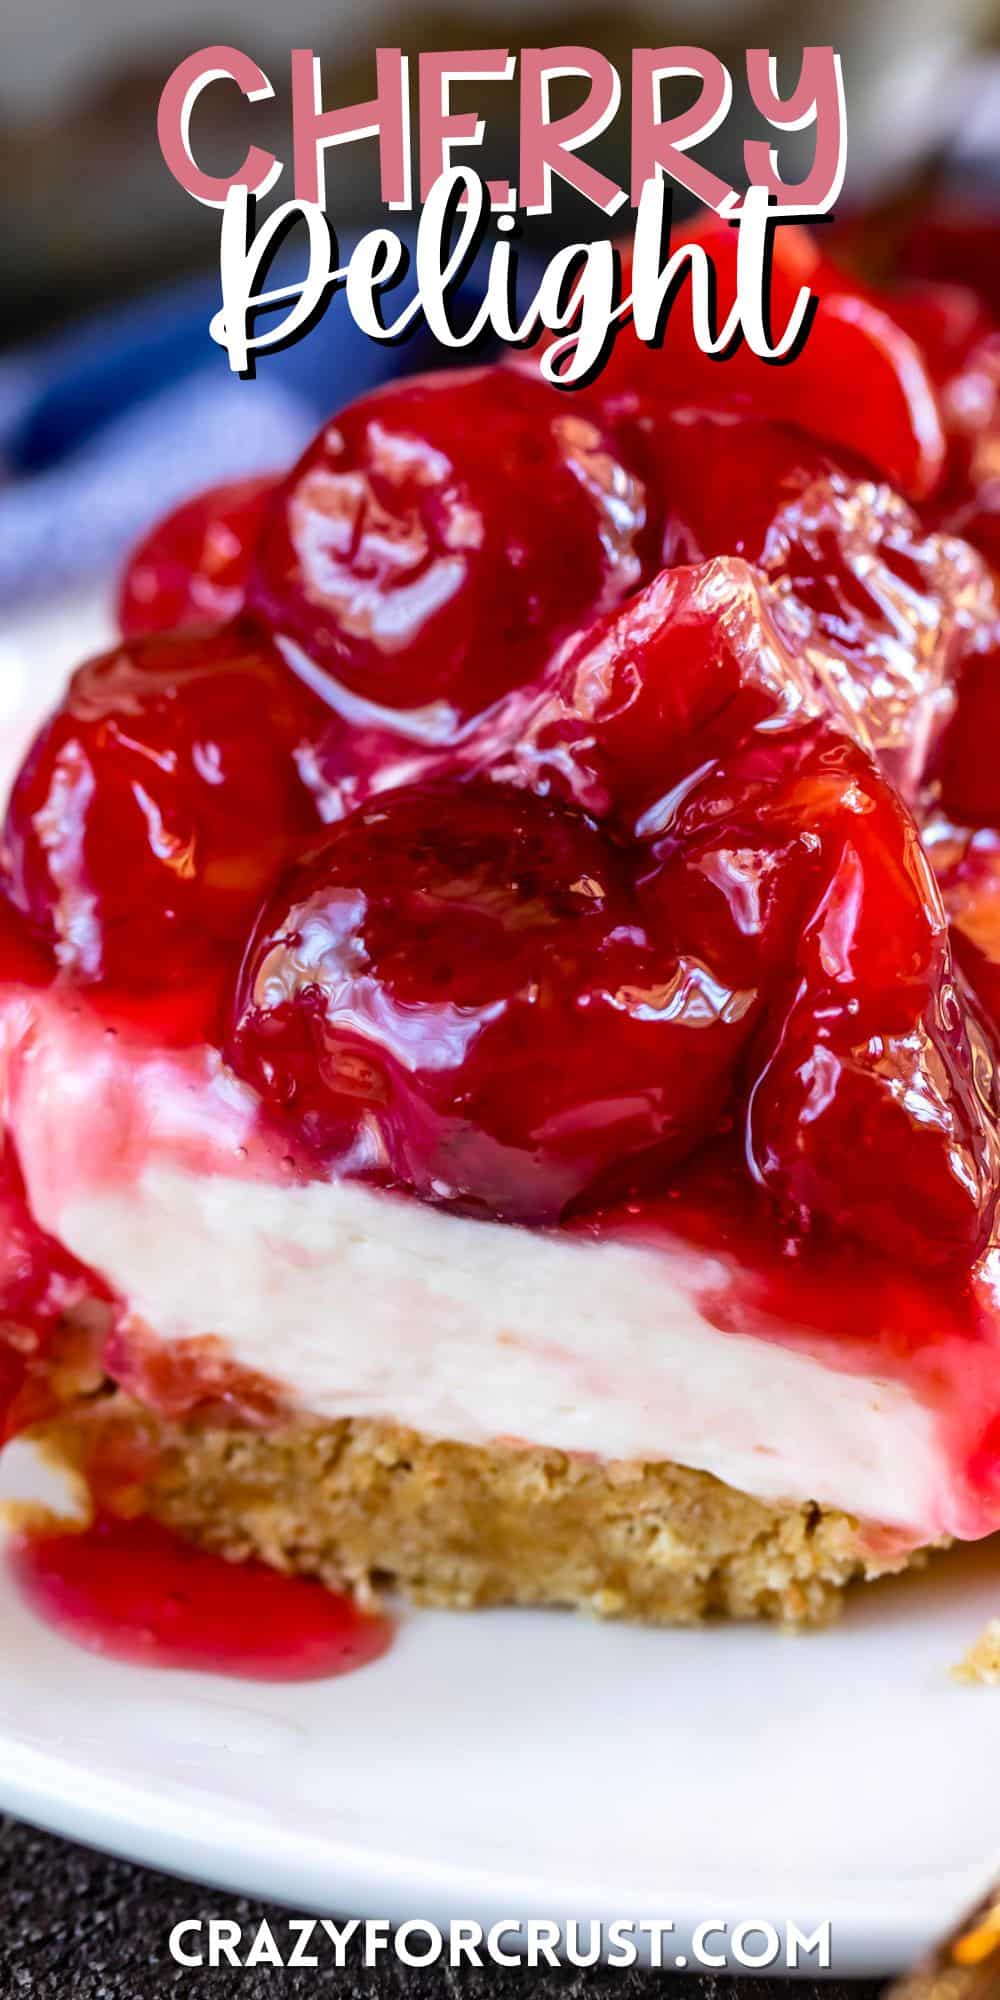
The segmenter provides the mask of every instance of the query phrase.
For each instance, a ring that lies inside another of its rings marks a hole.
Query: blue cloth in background
[[[257,379],[242,380],[230,373],[227,355],[210,340],[208,324],[220,301],[216,279],[192,281],[127,307],[106,312],[26,352],[0,360],[0,609],[49,597],[114,570],[135,538],[161,513],[205,484],[290,464],[323,419],[343,403],[392,376],[430,367],[446,358],[423,331],[398,348],[373,342],[356,330],[341,293],[318,325],[289,350],[259,356]]]

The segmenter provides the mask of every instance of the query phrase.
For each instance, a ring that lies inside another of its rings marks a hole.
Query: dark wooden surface
[[[250,1932],[267,1915],[281,1938],[284,1912],[136,1867],[0,1818],[0,2000],[160,2000],[160,1996],[240,1995],[240,2000],[275,2000],[275,1996],[322,1996],[335,1988],[343,2000],[529,2000],[649,2000],[666,1987],[671,2000],[826,2000],[877,2000],[877,1985],[743,1980],[618,1970],[407,1969],[390,1959],[377,1970],[283,1970],[278,1968],[185,1970],[172,1962],[166,1944],[172,1924],[189,1915],[232,1917]]]

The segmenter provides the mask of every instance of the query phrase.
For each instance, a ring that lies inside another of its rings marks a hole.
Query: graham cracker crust
[[[120,1514],[148,1513],[201,1544],[236,1560],[253,1556],[284,1570],[313,1575],[370,1602],[396,1590],[419,1604],[459,1608],[503,1604],[568,1606],[601,1616],[690,1625],[713,1615],[814,1625],[830,1618],[849,1583],[901,1570],[922,1555],[879,1546],[857,1521],[809,1502],[783,1505],[761,1502],[703,1473],[668,1463],[596,1462],[514,1443],[483,1448],[433,1439],[384,1423],[349,1420],[320,1424],[301,1421],[261,1430],[171,1423],[118,1394],[99,1398],[35,1432],[48,1457],[86,1479],[98,1504]]]

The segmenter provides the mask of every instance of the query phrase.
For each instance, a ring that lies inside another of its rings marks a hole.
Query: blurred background
[[[200,99],[192,134],[199,161],[218,172],[243,156],[251,118],[254,141],[287,158],[290,142],[288,59],[291,46],[312,46],[322,57],[328,105],[372,96],[376,44],[422,49],[577,41],[601,48],[627,72],[633,45],[692,42],[714,49],[732,66],[737,96],[725,130],[700,156],[740,185],[742,141],[763,129],[739,91],[746,47],[767,46],[779,52],[779,80],[791,87],[803,43],[832,41],[843,56],[848,110],[848,181],[841,210],[865,208],[895,219],[928,200],[1000,202],[1000,0],[682,0],[667,7],[598,0],[551,7],[542,0],[369,1],[364,9],[311,0],[160,0],[155,10],[118,0],[5,0],[0,39],[0,224],[5,250],[4,311],[0,325],[0,606],[27,602],[104,572],[155,513],[201,483],[288,461],[323,414],[388,371],[429,364],[433,354],[376,348],[356,335],[336,306],[303,344],[262,364],[255,382],[236,382],[206,332],[217,298],[218,214],[200,207],[173,182],[158,151],[155,122],[159,90],[178,59],[211,42],[235,43],[260,62],[275,84],[275,100],[248,108],[234,87],[218,85]],[[340,149],[328,174],[328,205],[342,241],[377,212],[377,148],[372,140]],[[474,85],[489,122],[483,170],[509,173],[517,142],[517,86]],[[544,257],[554,236],[595,236],[603,218],[565,194],[530,243]],[[626,179],[628,121],[622,114],[593,157],[613,176]],[[811,137],[790,135],[781,144],[785,172]]]

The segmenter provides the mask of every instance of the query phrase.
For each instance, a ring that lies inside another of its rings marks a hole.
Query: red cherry
[[[79,669],[60,707],[37,739],[13,789],[4,835],[5,874],[12,901],[75,977],[146,989],[184,980],[222,948],[240,948],[264,893],[295,845],[320,825],[318,810],[297,769],[296,756],[322,725],[326,712],[259,637],[236,626],[200,636],[153,636],[121,646]]]
[[[738,554],[764,572],[790,619],[789,646],[806,654],[813,672],[830,686],[905,797],[916,798],[931,749],[951,710],[955,673],[967,648],[970,623],[994,611],[993,585],[982,564],[965,547],[927,532],[911,509],[888,487],[834,461],[822,448],[791,428],[720,411],[644,411],[632,426],[632,451],[644,471],[650,496],[664,521],[663,558],[668,563],[699,561],[716,555]]]
[[[888,309],[822,255],[803,230],[785,224],[774,233],[770,312],[775,330],[784,329],[801,288],[807,287],[819,298],[814,320],[798,355],[779,366],[766,362],[743,343],[721,362],[699,352],[683,295],[668,317],[662,348],[649,347],[637,339],[630,319],[625,321],[597,387],[603,399],[631,391],[642,399],[677,404],[729,402],[767,418],[794,425],[829,444],[859,456],[912,499],[923,499],[935,489],[944,467],[945,443],[934,384],[916,346]],[[717,276],[718,324],[723,325],[736,298],[737,231],[714,217],[707,217],[674,240],[700,243],[711,256]],[[630,290],[630,268],[625,260],[624,288]]]
[[[763,1073],[751,1088],[747,1154],[766,1186],[800,1226],[812,1216],[922,1263],[946,1262],[980,1244],[990,1224],[997,1185],[997,1139],[992,1074],[995,1052],[978,1027],[953,968],[941,902],[911,819],[858,741],[854,710],[787,645],[769,610],[769,594],[742,562],[722,561],[665,574],[569,655],[557,696],[544,701],[508,773],[544,792],[560,791],[642,839],[636,858],[649,898],[661,893],[678,924],[692,883],[712,883],[727,897],[735,924],[758,943],[751,977],[764,997],[773,1042],[759,1044]],[[695,907],[683,932],[688,951],[696,951],[701,919]]]
[[[611,817],[626,835],[662,828],[692,784],[700,781],[719,758],[758,729],[773,737],[821,717],[835,716],[847,732],[856,724],[834,686],[821,684],[802,649],[793,650],[775,616],[779,601],[756,571],[740,558],[720,558],[701,565],[666,570],[625,606],[598,622],[564,658],[554,690],[541,694],[513,750],[495,755],[495,771],[540,793],[568,797],[598,818]]]
[[[1000,1181],[996,1043],[982,1027],[953,961],[943,905],[917,831],[897,798],[847,743],[823,753],[821,779],[780,802],[823,849],[818,889],[803,909],[798,941],[784,972],[786,999],[771,1010],[766,1061],[750,1092],[747,1129],[748,1159],[763,1185],[796,1216],[816,1215],[905,1261],[931,1266],[967,1261],[989,1239]]]
[[[942,397],[949,428],[949,460],[947,478],[928,515],[936,525],[967,540],[980,551],[995,572],[1000,571],[1000,332],[995,330],[972,347],[947,382]]]
[[[780,521],[809,488],[837,472],[836,463],[824,447],[795,428],[719,404],[704,407],[641,401],[626,395],[619,404],[607,404],[607,414],[631,459],[638,464],[648,489],[652,513],[661,529],[661,560],[669,566],[702,561],[714,555],[738,556],[763,567],[781,551],[785,537]]]
[[[996,752],[1000,715],[1000,627],[995,623],[980,630],[963,676],[957,706],[932,768],[932,797],[940,810],[924,828],[924,840],[941,889],[949,921],[956,958],[991,1019],[1000,1027],[1000,774]]]
[[[942,740],[933,767],[937,799],[942,811],[956,824],[1000,826],[1000,623],[995,622],[978,630],[964,668],[957,705]]]
[[[1000,1172],[992,1045],[953,967],[942,905],[912,821],[853,732],[853,712],[786,643],[770,615],[768,590],[742,561],[666,573],[567,657],[556,696],[543,699],[518,754],[493,764],[492,780],[410,787],[361,808],[284,881],[260,921],[239,982],[229,1053],[235,1068],[340,1172],[365,1174],[477,1212],[545,1223],[631,1188],[665,1184],[676,1162],[746,1103],[747,1160],[796,1231],[825,1226],[926,1266],[950,1265],[979,1248],[990,1230]]]
[[[746,719],[746,699],[793,716],[829,712],[872,749],[907,797],[917,795],[928,755],[950,711],[952,680],[972,621],[994,603],[990,579],[969,548],[924,532],[911,509],[886,487],[845,471],[798,431],[713,410],[645,411],[624,429],[624,456],[639,465],[660,523],[658,553],[671,569],[568,645],[539,688],[520,688],[451,742],[429,742],[398,713],[398,729],[342,699],[313,758],[327,821],[389,787],[483,766],[572,797],[596,815],[663,790],[679,751],[684,769],[692,732],[702,732],[717,709],[732,737],[726,703],[738,685],[738,714]],[[690,562],[731,554],[745,559],[686,569]],[[706,632],[715,670],[706,675]]]
[[[928,522],[970,542],[995,570],[1000,569],[1000,333],[980,294],[970,286],[927,281],[906,286],[893,294],[893,311],[918,342],[938,385],[948,444],[947,463],[943,480],[924,511]]]
[[[900,240],[897,228],[893,262],[898,273],[908,279],[973,289],[993,316],[1000,315],[1000,280],[998,276],[998,254],[1000,250],[1000,227],[993,207],[952,201],[921,210]]]
[[[740,941],[721,897],[715,895],[715,941],[703,923],[693,952],[672,924],[669,897],[647,901],[631,889],[625,859],[582,813],[497,786],[474,784],[407,788],[363,807],[339,826],[321,852],[289,872],[258,925],[240,978],[228,1055],[235,1068],[338,1169],[401,1184],[429,1200],[529,1223],[553,1223],[574,1206],[649,1181],[714,1128],[757,1013],[756,989],[732,984]]]
[[[641,581],[637,542],[645,522],[642,488],[614,457],[607,436],[580,406],[532,377],[507,367],[465,371],[400,383],[363,398],[327,425],[279,491],[263,530],[250,583],[249,601],[282,640],[294,642],[316,668],[367,701],[396,709],[429,710],[422,733],[445,737],[512,687],[532,681],[564,637]]]
[[[231,482],[200,493],[157,522],[132,553],[120,585],[118,609],[120,628],[126,637],[226,623],[243,610],[247,573],[269,498],[277,483],[276,476],[267,476]]]
[[[994,331],[993,319],[979,294],[967,285],[914,280],[893,288],[885,297],[894,317],[916,343],[938,389],[944,391],[963,367],[972,351]]]
[[[954,505],[948,507],[942,522],[949,532],[964,539],[979,551],[994,572],[1000,572],[1000,477],[990,477]]]
[[[938,881],[948,919],[955,958],[990,1020],[1000,1030],[1000,833],[988,827],[972,832],[955,828],[946,822],[934,822],[925,830],[924,839]]]

